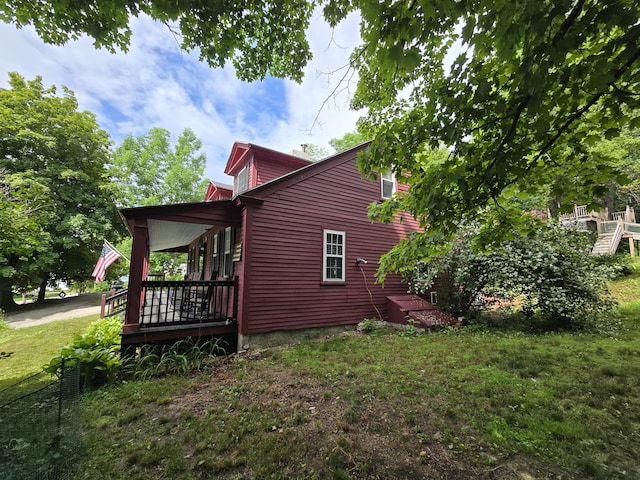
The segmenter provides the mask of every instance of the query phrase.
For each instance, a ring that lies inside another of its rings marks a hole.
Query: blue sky
[[[44,44],[31,28],[18,29],[0,22],[0,88],[7,86],[8,72],[16,71],[28,80],[42,75],[44,85],[66,86],[74,91],[80,109],[95,112],[99,125],[108,132],[116,146],[128,134],[143,135],[153,127],[167,128],[175,137],[185,128],[190,127],[203,142],[203,150],[207,157],[206,177],[230,184],[230,180],[223,172],[233,141],[244,141],[287,152],[299,148],[302,143],[312,143],[331,150],[327,142],[355,129],[355,123],[360,114],[349,110],[349,88],[341,88],[341,93],[324,104],[341,76],[322,73],[334,71],[347,63],[349,53],[359,41],[359,18],[351,17],[333,31],[316,15],[307,32],[314,54],[301,84],[270,78],[262,82],[245,83],[236,79],[233,67],[214,69],[199,61],[196,52],[182,52],[167,28],[144,17],[132,19],[133,37],[128,53],[111,54],[105,50],[95,50],[89,38],[83,38],[61,47]]]

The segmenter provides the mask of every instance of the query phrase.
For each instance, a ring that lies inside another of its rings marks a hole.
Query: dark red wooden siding
[[[278,162],[271,159],[264,159],[254,158],[255,174],[255,181],[256,183],[251,186],[261,185],[276,178],[289,173],[299,168],[288,164]]]
[[[376,306],[382,315],[386,315],[386,296],[406,293],[406,287],[397,275],[388,276],[384,288],[374,282],[379,258],[410,231],[418,228],[411,218],[405,218],[404,224],[388,224],[372,223],[367,217],[367,207],[371,202],[380,200],[380,183],[361,179],[355,163],[356,152],[346,161],[338,160],[331,168],[314,175],[305,174],[305,180],[265,194],[263,205],[250,207],[251,229],[247,232],[250,237],[250,250],[245,257],[242,313],[240,320],[240,332],[246,334],[272,331],[352,324],[377,316],[366,287],[362,271],[356,264],[356,258],[361,257],[369,261],[362,269]],[[323,254],[323,229],[337,230],[346,232],[346,285],[322,285]]]

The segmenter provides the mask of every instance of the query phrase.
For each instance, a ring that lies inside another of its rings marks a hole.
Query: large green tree
[[[206,163],[206,155],[200,151],[203,142],[194,135],[193,130],[186,128],[172,144],[170,131],[162,128],[152,128],[148,134],[136,137],[131,135],[127,136],[115,150],[109,170],[109,174],[116,186],[119,207],[132,207],[190,202],[203,200],[208,180],[204,179],[204,170]]]
[[[610,162],[625,175],[621,183],[612,183],[610,191],[608,192],[606,205],[610,211],[623,211],[628,204],[640,212],[640,128],[632,129],[624,128],[618,137],[610,139],[600,139],[590,150],[595,160],[599,164]]]
[[[41,231],[41,224],[48,222],[51,203],[48,188],[33,179],[33,172],[25,172],[9,174],[6,170],[0,170],[0,285],[11,283],[19,289],[28,288],[30,279],[29,269],[16,269],[20,260],[26,260],[32,257],[34,253],[46,251],[51,248],[51,239],[47,231]],[[0,296],[3,291],[10,293],[10,289],[0,289]]]
[[[153,128],[145,135],[136,137],[131,135],[125,138],[120,146],[115,150],[109,170],[109,174],[117,191],[117,202],[120,207],[131,207],[203,201],[208,181],[203,175],[207,157],[200,151],[202,143],[190,129],[186,129],[172,142],[170,131],[160,128]],[[154,273],[162,272],[174,277],[180,274],[180,264],[186,262],[186,256],[167,253],[153,253],[150,257],[150,271]],[[121,252],[131,251],[131,238],[126,238],[117,246]],[[119,273],[127,273],[121,269]]]
[[[10,308],[14,305],[11,293],[13,286],[40,287],[40,298],[44,299],[44,287],[52,279],[84,280],[89,277],[104,238],[114,236],[116,228],[122,228],[118,217],[105,167],[109,157],[109,137],[99,127],[92,112],[78,111],[78,104],[72,92],[63,86],[61,97],[54,86],[45,88],[40,77],[27,81],[17,73],[9,73],[9,88],[0,90],[0,168],[7,198],[22,199],[9,211],[20,214],[16,221],[24,222],[25,230],[17,233],[25,242],[22,249],[16,249],[15,241],[5,239],[0,254],[0,308]],[[36,222],[39,235],[33,235]],[[14,230],[19,224],[8,226]]]
[[[334,149],[336,153],[340,153],[365,142],[369,139],[365,134],[358,131],[354,132],[349,132],[345,134],[341,137],[332,139],[328,142]]]
[[[580,182],[556,182],[555,196],[599,198],[617,170],[596,164],[585,148],[595,138],[614,138],[622,125],[638,126],[637,109],[640,102],[640,4],[635,0],[546,0],[523,2],[508,0],[482,0],[461,2],[454,0],[409,1],[330,0],[226,1],[195,4],[158,1],[92,2],[79,6],[57,1],[13,0],[0,7],[3,19],[16,25],[33,24],[44,40],[61,43],[84,32],[94,37],[98,46],[125,47],[129,41],[128,19],[143,12],[170,25],[177,21],[186,48],[200,47],[201,56],[213,66],[232,60],[241,78],[251,80],[270,75],[301,79],[301,69],[311,54],[303,32],[313,8],[319,5],[328,23],[335,26],[352,11],[360,12],[362,45],[354,50],[351,64],[360,77],[352,106],[367,110],[360,129],[375,140],[359,163],[365,174],[393,167],[397,177],[410,183],[409,195],[401,195],[374,211],[379,219],[389,219],[399,208],[412,213],[430,231],[400,247],[406,253],[418,252],[453,237],[460,223],[471,218],[484,221],[486,239],[508,237],[524,222],[517,208],[511,208],[505,200],[518,196],[536,195],[560,178],[580,177]],[[428,151],[445,147],[448,157],[434,160]]]

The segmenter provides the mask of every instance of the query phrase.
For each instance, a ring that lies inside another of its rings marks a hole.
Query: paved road
[[[70,296],[60,299],[57,298],[47,299],[43,306],[27,306],[22,310],[6,314],[5,319],[13,328],[20,328],[43,324],[49,322],[91,315],[98,315],[100,312],[100,305],[101,293],[89,293],[80,295]]]

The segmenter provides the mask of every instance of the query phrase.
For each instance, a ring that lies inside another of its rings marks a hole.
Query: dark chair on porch
[[[192,320],[202,321],[209,319],[210,314],[215,312],[211,312],[211,306],[215,289],[215,285],[209,284],[206,289],[199,285],[190,285],[185,288],[184,297],[180,305],[180,318],[187,321]]]

